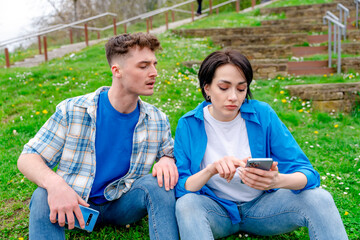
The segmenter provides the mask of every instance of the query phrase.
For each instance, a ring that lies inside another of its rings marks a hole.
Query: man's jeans
[[[281,189],[277,191],[269,193],[265,193],[256,199],[250,202],[239,204],[238,207],[240,212],[241,220],[240,224],[232,224],[227,211],[215,201],[206,196],[190,193],[185,195],[176,201],[176,215],[181,239],[186,240],[190,239],[205,240],[224,237],[241,231],[257,235],[276,235],[292,231],[300,227],[307,227],[309,231],[309,235],[311,239],[331,240],[341,240],[348,239],[339,213],[330,194],[325,190],[317,188],[318,189],[305,190],[298,194],[294,194],[289,190]]]
[[[91,208],[98,210],[100,213],[97,223],[105,224],[122,225],[133,223],[148,215],[149,219],[149,229],[150,239],[178,239],[178,232],[175,214],[175,202],[174,191],[165,191],[164,186],[160,188],[157,182],[157,178],[147,175],[136,180],[133,184],[130,190],[119,199],[101,205],[97,205],[89,203]],[[52,224],[49,219],[50,210],[48,205],[47,196],[47,191],[39,187],[34,191],[30,204],[30,218],[29,231],[30,239],[38,240],[47,239],[55,240],[60,239],[65,239],[64,227],[60,227],[58,223]]]

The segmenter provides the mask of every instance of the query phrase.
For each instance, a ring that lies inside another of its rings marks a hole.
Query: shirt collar
[[[260,124],[260,122],[257,116],[257,113],[253,105],[251,104],[252,100],[246,100],[242,105],[240,109],[241,115],[241,117],[245,119],[246,120],[254,122],[258,124]],[[200,120],[204,120],[203,109],[205,107],[211,104],[212,103],[204,101],[200,104],[193,110],[184,115],[184,117],[190,116],[194,116],[196,118]]]

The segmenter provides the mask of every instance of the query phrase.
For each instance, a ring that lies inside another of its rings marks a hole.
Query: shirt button
[[[94,176],[94,173],[89,174],[92,176]]]

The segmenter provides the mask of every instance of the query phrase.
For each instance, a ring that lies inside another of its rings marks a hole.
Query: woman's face
[[[243,73],[233,64],[226,64],[217,68],[216,70],[211,84],[206,84],[204,89],[207,95],[211,97],[212,105],[209,106],[209,110],[211,115],[216,119],[220,121],[230,121],[234,119],[237,115],[241,106],[245,99],[247,91],[247,83]]]

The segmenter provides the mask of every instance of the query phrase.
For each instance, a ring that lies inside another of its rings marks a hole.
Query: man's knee
[[[45,206],[43,205],[48,205],[47,197],[48,198],[47,192],[44,188],[38,187],[34,192],[31,199],[30,204],[30,209],[33,208],[37,208],[39,206],[43,208]]]
[[[162,203],[166,203],[175,204],[175,197],[174,190],[165,191],[164,184],[161,188],[158,184],[157,178],[152,176],[153,175],[149,174],[137,180],[138,182],[136,183],[134,187],[136,188],[140,188],[144,190],[154,199],[162,200],[161,201]]]

